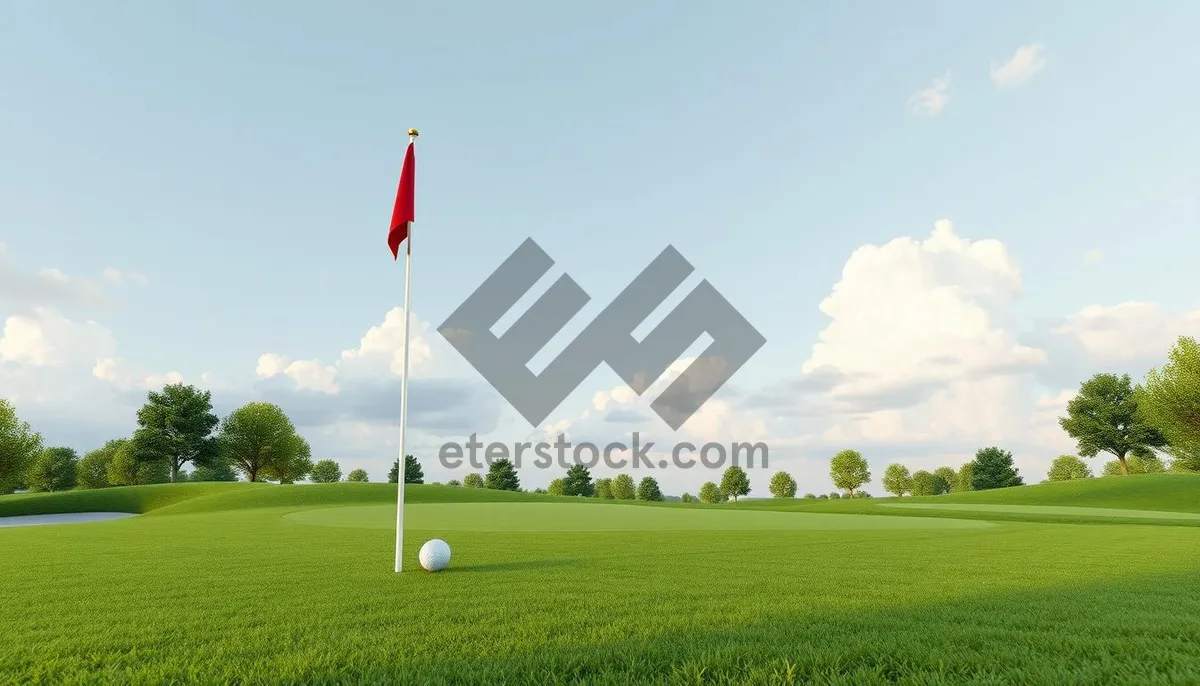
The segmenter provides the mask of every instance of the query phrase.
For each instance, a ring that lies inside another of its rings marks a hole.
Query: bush
[[[818,499],[816,495],[812,493],[808,493],[804,494],[803,499],[810,500]]]
[[[689,493],[684,492],[681,497],[681,503],[693,503],[697,502],[697,499]]]
[[[1091,470],[1083,460],[1074,455],[1061,455],[1053,461],[1047,475],[1047,480],[1054,482],[1088,478],[1092,477]]]
[[[347,476],[346,479],[348,482],[363,483],[369,482],[369,477],[367,472],[362,468],[352,470]]]
[[[835,492],[831,492],[829,495],[829,499],[841,499],[842,497],[841,493],[836,491]]]
[[[468,473],[463,480],[463,486],[470,488],[481,488],[485,487],[485,481],[482,475],[478,473]]]

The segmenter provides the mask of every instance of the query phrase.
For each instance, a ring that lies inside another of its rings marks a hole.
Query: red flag
[[[398,258],[399,245],[409,237],[409,224],[414,221],[415,169],[415,143],[410,142],[405,156],[401,174],[393,213],[388,234],[388,245],[394,257]]]

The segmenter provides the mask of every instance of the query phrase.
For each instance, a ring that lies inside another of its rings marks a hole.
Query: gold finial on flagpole
[[[411,137],[415,138],[419,136],[419,134],[418,130],[414,128],[410,128],[408,131],[408,135]]]

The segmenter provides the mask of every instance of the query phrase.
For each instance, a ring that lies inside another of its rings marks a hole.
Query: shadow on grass
[[[528,560],[475,564],[460,566],[451,566],[447,571],[455,573],[468,572],[490,572],[523,571],[578,566],[582,566],[584,560],[574,559],[545,559],[541,560]]]

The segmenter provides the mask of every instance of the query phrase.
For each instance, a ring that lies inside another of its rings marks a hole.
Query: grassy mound
[[[255,483],[176,483],[51,493],[22,494],[0,497],[0,516],[89,512],[116,512],[170,514],[213,512],[231,510],[280,507],[311,507],[393,503],[396,498],[396,485],[381,483],[346,483],[287,485]],[[556,499],[545,495],[448,486],[408,484],[406,488],[406,502],[422,503],[546,501]]]
[[[911,498],[904,502],[920,502],[1088,507],[1183,512],[1200,512],[1200,474],[1145,474],[1048,483],[1010,488]]]

